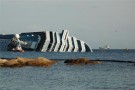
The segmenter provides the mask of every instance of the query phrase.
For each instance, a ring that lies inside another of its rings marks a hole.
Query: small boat
[[[126,48],[123,50],[127,51],[130,49]]]
[[[110,49],[109,45],[105,45],[104,47],[99,47],[100,50],[106,50]]]
[[[69,36],[69,31],[67,30],[62,30],[62,32],[60,33],[52,31],[48,31],[32,32],[26,32],[18,34],[20,35],[20,40],[27,42],[27,45],[22,45],[23,50],[26,51],[33,51],[50,52],[92,52],[92,50],[89,46],[88,44],[81,40],[80,40],[73,36]],[[14,34],[5,34],[7,35],[0,34],[0,51],[7,51],[8,46],[11,41],[11,40],[14,36]]]

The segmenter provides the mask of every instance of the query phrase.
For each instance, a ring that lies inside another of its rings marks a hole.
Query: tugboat
[[[19,34],[20,38],[18,38],[22,41],[26,42],[28,44],[24,45],[21,45],[22,49],[25,51],[33,51],[50,52],[92,52],[92,50],[89,46],[88,44],[81,40],[80,40],[73,36],[69,36],[69,31],[67,30],[62,30],[62,32],[60,33],[52,31],[48,31],[32,32],[27,32],[21,33]],[[12,34],[5,34],[7,35],[0,34],[0,51],[8,51],[8,47],[11,42],[11,39],[16,35]]]

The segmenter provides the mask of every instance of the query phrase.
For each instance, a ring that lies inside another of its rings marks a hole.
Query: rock
[[[29,61],[31,60],[27,58],[17,57],[16,59],[6,60],[6,62],[0,66],[4,67],[20,67],[25,66],[28,61]]]
[[[69,65],[76,65],[85,64],[83,65],[90,64],[100,64],[102,62],[96,61],[92,61],[87,58],[80,58],[78,59],[73,59],[67,60],[63,63],[65,63]]]
[[[17,57],[17,61],[23,66],[27,65],[27,62],[31,60],[33,60],[28,58]]]
[[[80,63],[84,64],[88,62],[90,60],[87,58],[81,58],[77,59],[77,62]]]
[[[11,59],[13,60],[9,60],[2,65],[4,67],[21,67],[22,65],[16,60],[18,59]]]
[[[84,64],[89,61],[87,58],[80,58],[78,59],[73,59],[67,60],[63,63],[74,65],[75,64]]]
[[[36,58],[27,62],[27,65],[30,66],[40,66],[47,67],[51,65],[56,63],[56,62],[42,57],[37,57],[39,58]]]
[[[56,63],[57,62],[41,57],[40,57],[32,59],[26,58],[18,57],[15,59],[8,60],[2,59],[0,59],[0,66],[3,67],[16,67],[29,66],[41,66],[46,67],[51,66],[51,65]]]
[[[101,64],[101,62],[99,61],[89,61],[84,64]]]
[[[8,61],[5,59],[0,59],[0,66],[1,66]]]

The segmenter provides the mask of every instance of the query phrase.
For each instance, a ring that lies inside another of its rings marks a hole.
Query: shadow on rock
[[[101,64],[101,62],[99,61],[94,61],[90,60],[87,58],[79,58],[77,59],[73,59],[65,60],[64,63],[68,65],[81,65],[94,64]]]

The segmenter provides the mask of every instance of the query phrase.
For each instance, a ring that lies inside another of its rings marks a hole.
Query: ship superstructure
[[[73,36],[69,36],[69,31],[67,30],[62,30],[62,32],[60,33],[52,31],[47,31],[33,32],[29,32],[21,33],[20,36],[20,40],[27,42],[27,45],[22,45],[22,48],[26,51],[33,51],[50,52],[92,52],[92,50],[84,41],[80,40]],[[4,35],[0,34],[0,51],[7,51],[8,44],[9,44],[11,40],[14,36],[14,34],[10,34]]]

